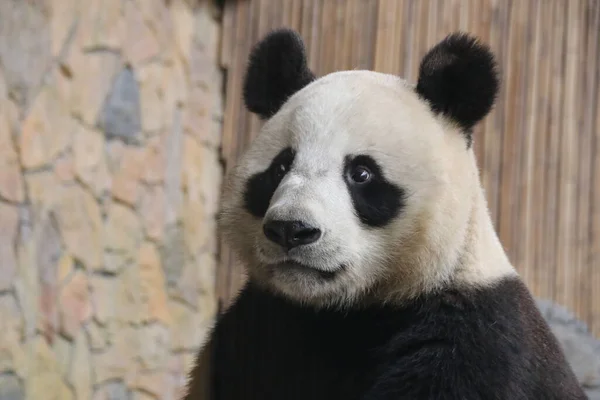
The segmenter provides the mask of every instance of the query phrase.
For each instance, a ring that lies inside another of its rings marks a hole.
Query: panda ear
[[[307,65],[305,48],[301,37],[294,31],[287,29],[278,29],[265,36],[251,51],[244,84],[243,93],[245,103],[248,110],[259,115],[262,119],[267,119],[276,113],[289,97],[313,81],[315,77]]]
[[[481,43],[475,38],[463,33],[454,33],[447,37],[431,49],[424,57],[420,64],[419,75],[416,91],[422,97],[427,100],[434,112],[443,114],[452,120],[467,132],[489,113],[495,101],[499,88],[499,83],[496,63],[493,55],[489,48]]]

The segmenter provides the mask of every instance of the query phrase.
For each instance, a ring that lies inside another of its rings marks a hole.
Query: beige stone
[[[11,288],[17,269],[17,256],[15,252],[14,244],[17,240],[19,217],[18,208],[0,202],[0,260],[2,260],[0,264],[0,291],[5,291]]]
[[[166,283],[158,252],[154,244],[145,241],[140,247],[138,257],[138,262],[140,278],[140,285],[142,300],[147,308],[150,321],[157,321],[169,326],[171,322],[171,317],[168,306],[166,291]]]
[[[71,183],[75,178],[75,167],[74,158],[71,153],[67,153],[58,159],[54,164],[54,172],[59,181],[66,183]]]
[[[71,362],[73,354],[73,346],[71,341],[65,338],[60,335],[55,335],[50,343],[59,368],[60,376],[64,379],[68,379],[69,371],[71,367]]]
[[[25,345],[27,349],[26,352],[31,352],[32,356],[27,361],[27,375],[25,381],[25,385],[27,397],[31,399],[64,400],[74,400],[73,393],[60,375],[60,368],[53,352],[44,339],[38,336]]]
[[[116,166],[112,182],[112,193],[115,198],[130,205],[136,206],[140,192],[140,181],[144,166],[144,150],[128,146],[122,148],[120,159]]]
[[[61,290],[59,298],[59,306],[60,328],[62,334],[69,338],[74,338],[77,333],[81,328],[84,322],[88,320],[92,315],[92,307],[87,277],[82,271],[76,271],[68,282],[64,286]]]
[[[50,163],[63,151],[67,148],[76,129],[75,123],[69,115],[67,109],[55,89],[51,86],[45,86],[36,98],[29,113],[23,122],[21,133],[19,137],[19,147],[21,155],[21,161],[24,168],[28,169],[41,167]]]
[[[167,363],[169,359],[170,339],[170,335],[169,328],[159,323],[152,323],[147,325],[142,326],[139,330],[138,336],[140,341],[140,353],[139,357],[141,368],[148,370],[153,370],[163,368]]]
[[[64,68],[68,69],[71,79],[69,83],[69,88],[64,90],[70,94],[68,106],[72,113],[83,120],[89,126],[95,126],[97,121],[97,117],[112,86],[114,77],[121,67],[121,63],[118,55],[112,52],[99,52],[85,53],[74,48],[70,53],[64,64]]]
[[[76,399],[91,399],[93,390],[92,389],[92,360],[85,332],[82,329],[77,335],[75,339],[72,361],[71,363],[68,380],[74,389]]]
[[[98,352],[104,351],[109,343],[108,333],[105,328],[99,325],[96,321],[92,320],[86,324],[85,329],[90,347],[91,351]]]
[[[122,323],[138,324],[145,320],[149,320],[149,312],[142,293],[139,270],[139,266],[136,262],[122,271],[118,276],[114,306],[113,305],[115,318]]]
[[[67,40],[69,33],[80,14],[83,3],[77,0],[53,0],[51,6],[52,16],[50,20],[50,24],[52,48],[52,53],[53,57],[58,57],[63,49]]]
[[[75,269],[74,262],[73,258],[67,253],[64,253],[61,257],[58,262],[57,275],[57,281],[59,285],[63,285],[70,278],[73,273]]]
[[[106,324],[114,317],[116,312],[117,294],[119,283],[116,278],[94,275],[90,279],[90,283],[91,299],[93,307],[95,319],[102,324]],[[125,305],[123,304],[119,304],[120,307]]]
[[[160,135],[151,139],[145,149],[145,152],[143,164],[144,166],[142,174],[142,178],[146,183],[155,184],[162,183],[164,180],[166,169],[166,139],[165,135]]]
[[[87,186],[91,189],[98,198],[110,187],[110,177],[105,156],[105,144],[104,137],[101,132],[91,130],[80,125],[74,138],[73,150],[74,156],[74,164],[76,176]]]
[[[137,256],[137,250],[142,238],[142,226],[140,220],[133,210],[119,203],[114,203],[109,207],[107,221],[105,225],[104,236],[105,249],[122,256],[125,261],[134,260]],[[106,266],[110,270],[115,270],[110,266]]]
[[[0,332],[3,332],[0,336],[0,373],[2,373],[19,369],[17,365],[19,361],[20,352],[22,352],[22,348],[20,345],[20,341],[23,334],[24,323],[23,318],[20,314],[19,307],[15,299],[11,294],[0,296]]]
[[[94,385],[98,385],[111,380],[118,379],[122,379],[136,370],[134,359],[139,353],[139,340],[135,328],[130,325],[123,323],[115,323],[109,325],[111,330],[110,335],[112,345],[105,351],[101,353],[92,354],[92,362],[94,366]]]
[[[202,194],[201,180],[204,174],[204,166],[208,152],[206,148],[202,146],[192,138],[186,135],[184,138],[183,151],[182,180],[182,185],[187,195],[187,199],[192,202],[198,202],[202,200]]]
[[[77,186],[70,186],[64,192],[61,201],[57,203],[56,213],[64,243],[70,254],[82,262],[87,269],[97,269],[101,267],[103,261],[102,254],[103,243],[102,245],[103,233],[102,219],[99,206],[93,196],[83,189]]]
[[[77,43],[80,48],[89,48],[106,47],[114,49],[118,49],[123,41],[125,34],[125,22],[123,16],[123,2],[119,0],[89,0],[82,9],[82,18],[79,24],[79,30],[77,39]]]
[[[213,323],[212,315],[205,309],[195,310],[177,301],[171,301],[169,307],[171,311],[173,320],[172,331],[171,350],[176,352],[183,351],[196,351],[203,342]]]
[[[166,205],[165,190],[160,186],[150,186],[143,190],[141,199],[140,212],[147,238],[158,241],[162,239],[164,233],[165,219]]]
[[[160,46],[154,33],[145,21],[142,14],[134,2],[129,1],[124,3],[124,12],[126,23],[126,27],[127,31],[124,43],[124,54],[126,58],[133,67],[138,67],[147,61],[157,56],[160,52]]]
[[[193,201],[186,198],[183,205],[182,220],[186,241],[185,242],[187,250],[189,256],[194,258],[207,248],[210,240],[208,237],[215,234],[207,227],[208,223],[206,216],[204,204],[202,200]]]
[[[27,189],[29,200],[34,209],[42,214],[46,214],[60,203],[64,188],[59,182],[57,176],[49,170],[45,170],[33,173],[28,173],[25,177],[25,185]]]
[[[177,108],[181,107],[188,101],[189,93],[189,85],[187,79],[186,72],[183,64],[177,57],[171,62],[166,65],[163,81],[165,120],[166,126],[171,127],[176,123],[174,119]]]
[[[189,58],[189,54],[192,49],[195,26],[195,19],[191,9],[184,0],[173,0],[170,5],[170,13],[172,21],[175,44],[182,60],[186,60]]]
[[[150,394],[152,398],[158,400],[164,398],[164,393],[168,386],[168,376],[165,370],[155,370],[151,371],[145,370],[139,370],[134,373],[127,376],[127,386],[136,391],[144,392]]]
[[[134,2],[142,14],[145,21],[155,33],[158,41],[163,52],[172,49],[172,31],[173,29],[166,4],[168,4],[162,0],[134,0]]]
[[[142,129],[147,132],[158,131],[164,128],[165,116],[162,93],[162,81],[165,70],[163,66],[157,62],[153,62],[144,66],[139,70],[140,90],[140,104],[142,112],[141,118],[142,120]]]
[[[15,112],[10,110],[13,106],[11,102],[0,98],[0,197],[13,202],[22,202],[24,199],[24,186],[19,163],[18,155],[11,137],[15,115],[11,115]]]

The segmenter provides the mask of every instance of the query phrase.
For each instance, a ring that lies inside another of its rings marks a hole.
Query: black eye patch
[[[296,154],[292,148],[285,148],[274,158],[268,168],[264,171],[253,175],[247,182],[244,194],[244,204],[249,213],[256,217],[262,218],[266,213],[273,195],[283,178],[291,168]]]
[[[365,155],[345,157],[343,176],[351,196],[353,203],[355,209],[361,222],[371,227],[383,227],[395,218],[405,205],[405,190],[386,180],[379,165],[372,157]],[[363,177],[357,181],[356,176]],[[368,175],[368,180],[364,178]]]

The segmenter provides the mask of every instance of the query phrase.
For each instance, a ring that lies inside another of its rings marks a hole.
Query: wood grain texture
[[[419,61],[427,49],[452,31],[461,30],[473,33],[489,44],[498,58],[503,81],[500,95],[493,111],[475,130],[475,148],[492,217],[503,244],[519,272],[536,296],[553,299],[571,309],[600,337],[600,90],[600,2],[596,0],[466,0],[228,0],[225,5],[221,63],[227,72],[226,112],[223,135],[223,156],[228,167],[233,165],[260,128],[260,121],[243,109],[242,82],[248,53],[256,41],[271,29],[284,26],[299,30],[306,43],[310,66],[319,76],[340,69],[369,69],[401,75],[414,82],[417,77]],[[217,280],[219,295],[226,306],[244,282],[242,270],[227,248],[223,247]]]

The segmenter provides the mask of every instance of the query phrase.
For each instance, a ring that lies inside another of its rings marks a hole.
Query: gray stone
[[[0,1],[0,63],[3,67],[9,94],[22,108],[26,108],[31,103],[52,63],[51,50],[51,38],[49,22],[47,17],[48,13],[45,2],[37,1]]]
[[[118,138],[129,144],[134,144],[139,142],[138,136],[141,131],[141,119],[139,86],[134,73],[131,68],[125,67],[117,76],[114,82],[112,89],[109,93],[99,117],[98,124],[99,128],[103,130],[108,139]]]
[[[15,375],[11,374],[4,374],[0,376],[0,399],[5,400],[21,400],[25,399],[24,391],[21,384],[19,380]]]
[[[130,400],[131,397],[124,383],[120,381],[111,381],[102,385],[96,390],[94,395],[93,400]]]
[[[183,228],[180,224],[168,225],[165,230],[164,243],[160,250],[161,263],[163,267],[168,287],[172,288],[176,286],[180,278],[185,262],[185,240]]]
[[[596,399],[600,400],[600,341],[593,337],[585,323],[577,318],[574,314],[565,308],[548,300],[538,300],[537,303],[540,310],[560,344],[568,361],[572,368],[578,380],[588,392],[591,399]]]
[[[183,144],[184,140],[182,116],[182,110],[178,107],[174,110],[173,121],[173,125],[170,133],[167,138],[165,183],[165,225],[172,225],[176,224],[179,218],[179,212],[183,199],[181,174],[183,162]]]
[[[585,323],[577,318],[575,315],[564,307],[549,300],[543,299],[537,301],[537,305],[547,322],[552,325],[568,325],[573,329],[581,333],[588,333],[589,329]]]

